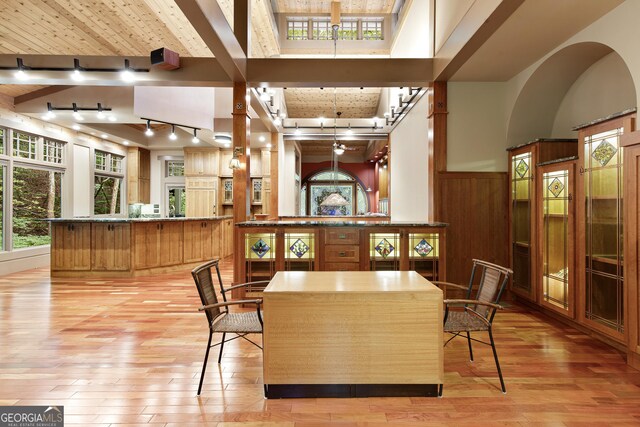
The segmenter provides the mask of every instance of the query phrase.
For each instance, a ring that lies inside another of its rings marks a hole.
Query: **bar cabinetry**
[[[537,164],[577,155],[577,140],[571,139],[537,139],[526,144],[509,148],[509,166],[510,200],[509,210],[511,226],[510,231],[510,253],[511,265],[514,273],[510,291],[517,296],[533,302],[538,301],[538,293],[536,284],[538,275],[536,262],[537,256],[537,222],[535,218],[537,210],[537,204],[540,197],[536,189],[535,183],[538,175]]]
[[[236,224],[237,241],[245,245],[237,262],[234,271],[234,283],[270,280],[277,271],[402,271],[415,270],[428,280],[444,280],[445,260],[439,255],[444,253],[446,223],[395,223],[386,221],[348,222],[261,221],[251,221]],[[238,289],[233,298],[245,298],[244,290]],[[251,289],[251,295],[261,290]]]

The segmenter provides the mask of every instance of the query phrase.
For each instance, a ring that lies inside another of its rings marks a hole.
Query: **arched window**
[[[360,214],[365,214],[368,210],[368,198],[365,190],[359,181],[353,176],[347,172],[339,170],[335,172],[330,170],[323,170],[307,178],[303,184],[300,196],[301,204],[300,215],[341,215],[348,216]],[[322,202],[332,193],[338,193],[349,203],[344,206],[321,206]]]

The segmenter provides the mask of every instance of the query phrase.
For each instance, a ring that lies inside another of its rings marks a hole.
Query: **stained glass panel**
[[[610,161],[617,152],[617,148],[605,139],[593,150],[592,156],[603,168]]]
[[[271,249],[269,245],[261,239],[260,239],[252,245],[251,250],[260,258],[261,258],[268,253],[270,249]]]
[[[308,252],[309,248],[309,247],[305,242],[300,239],[298,239],[290,246],[290,250],[296,257],[301,258]]]
[[[386,239],[383,239],[376,245],[375,250],[384,258],[385,258],[391,254],[394,250],[395,249],[393,245]]]
[[[334,216],[347,215],[353,215],[353,185],[336,185],[336,186],[328,184],[311,184],[310,187],[311,194],[310,207],[310,215],[330,215]],[[344,206],[321,206],[322,201],[332,193],[338,193],[350,203]]]
[[[414,248],[415,252],[422,257],[426,257],[427,256],[432,252],[433,248],[431,244],[424,239],[422,239]]]
[[[524,159],[520,159],[516,166],[515,170],[519,177],[522,178],[526,175],[529,169],[528,162]]]
[[[556,176],[551,182],[548,187],[549,191],[555,196],[553,197],[559,197],[560,193],[561,194],[565,187],[565,186]]]

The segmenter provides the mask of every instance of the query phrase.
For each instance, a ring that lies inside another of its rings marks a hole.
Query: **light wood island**
[[[367,272],[277,272],[264,291],[264,375],[265,393],[268,398],[307,397],[421,396],[437,396],[437,385],[443,383],[443,364],[442,291],[415,271],[371,271]]]

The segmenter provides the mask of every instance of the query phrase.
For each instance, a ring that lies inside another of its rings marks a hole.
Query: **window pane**
[[[382,21],[362,21],[362,25],[363,39],[366,40],[383,40],[382,33]]]
[[[94,215],[120,214],[121,210],[120,208],[121,202],[121,178],[101,176],[96,175],[94,181]]]
[[[367,197],[366,193],[362,187],[358,184],[357,187],[357,213],[358,215],[362,215],[368,212],[368,204]]]
[[[312,23],[312,38],[316,40],[332,40],[332,33],[331,29],[330,22],[325,20],[320,21],[314,20]]]
[[[309,181],[324,181],[328,180],[331,181],[335,180],[344,181],[354,181],[354,178],[346,173],[340,172],[326,171],[328,172],[322,172],[318,173],[309,179]]]
[[[338,31],[338,38],[342,40],[356,40],[358,35],[357,26],[357,21],[353,20],[354,21],[341,21],[341,25]]]
[[[46,162],[61,164],[63,163],[63,150],[66,143],[56,141],[46,140],[44,142],[44,153],[43,160]]]
[[[49,223],[40,220],[47,218],[61,217],[61,193],[62,173],[58,172],[19,167],[14,167],[13,172],[13,248],[16,249],[50,244]]]
[[[4,154],[4,142],[6,133],[5,129],[1,128],[0,129],[0,154]]]
[[[310,215],[353,215],[353,185],[310,184],[310,194],[311,198],[310,203]],[[343,206],[322,206],[321,204],[331,193],[338,193],[350,204]]]
[[[100,151],[95,150],[95,169],[98,170],[106,171],[107,169],[107,153]]]
[[[287,21],[287,40],[304,40],[308,39],[308,22],[305,18],[305,20],[291,20]]]
[[[36,160],[37,137],[36,136],[14,131],[13,134],[13,156]]]
[[[184,162],[182,161],[167,161],[167,176],[172,177],[184,176]]]
[[[186,210],[186,193],[184,187],[178,188],[169,188],[169,217],[184,217]]]
[[[118,173],[122,173],[122,163],[123,157],[112,154],[110,155],[111,159],[110,171],[113,172]]]

